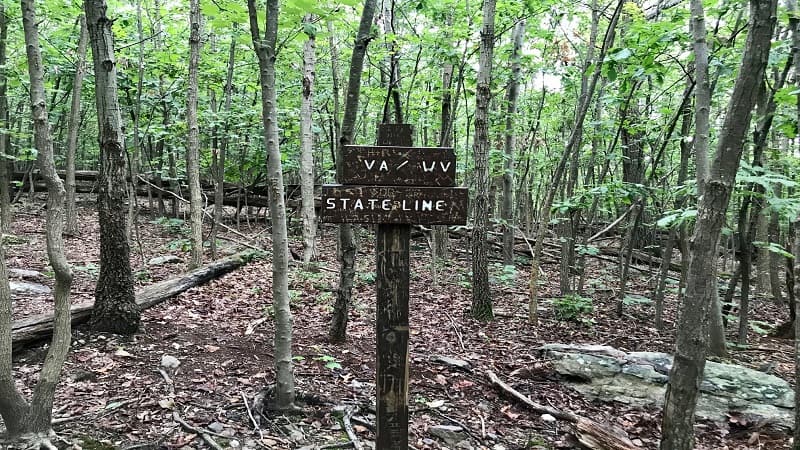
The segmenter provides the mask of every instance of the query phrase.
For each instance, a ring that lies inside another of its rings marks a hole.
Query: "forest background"
[[[210,258],[217,258],[218,234],[233,210],[237,227],[258,208],[269,208],[275,337],[276,404],[285,410],[294,404],[288,232],[294,215],[302,225],[302,254],[295,257],[308,270],[318,257],[314,186],[336,181],[342,145],[375,143],[379,123],[413,123],[418,146],[455,148],[458,182],[472,191],[468,228],[427,228],[434,270],[452,257],[451,235],[469,237],[471,317],[485,322],[494,316],[489,259],[500,254],[499,273],[513,273],[519,265],[529,265],[526,316],[532,327],[539,325],[541,269],[548,245],[558,247],[558,306],[579,317],[592,311],[587,260],[612,250],[619,267],[612,303],[620,318],[632,304],[652,304],[653,328],[663,330],[666,296],[679,294],[676,347],[664,414],[662,448],[691,448],[697,389],[707,354],[725,358],[731,345],[746,346],[753,331],[767,322],[750,318],[751,298],[779,304],[789,319],[776,333],[792,338],[795,312],[792,246],[795,240],[798,109],[798,16],[793,1],[709,2],[523,2],[373,1],[320,5],[312,1],[267,2],[263,15],[258,2],[87,2],[82,5],[70,1],[0,2],[0,202],[4,232],[14,221],[12,202],[48,190],[48,251],[56,282],[56,343],[31,406],[14,393],[10,342],[1,342],[0,389],[15,399],[0,410],[28,411],[36,432],[49,430],[53,392],[68,345],[67,310],[70,279],[61,237],[80,234],[74,193],[97,191],[101,248],[92,329],[122,334],[138,331],[141,312],[135,303],[128,242],[136,246],[140,210],[178,226],[184,216],[192,229],[179,244],[192,254],[189,269],[203,265],[205,240]],[[355,268],[355,232],[343,224],[337,230],[339,270],[329,336],[334,343],[345,339]],[[652,264],[651,293],[644,296],[627,292],[633,260]],[[2,414],[10,435],[30,431],[24,421]],[[10,298],[7,294],[0,329],[10,336]],[[674,287],[669,272],[679,255],[680,278]]]

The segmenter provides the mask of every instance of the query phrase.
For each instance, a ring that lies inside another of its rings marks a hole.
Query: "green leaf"
[[[611,52],[609,56],[611,60],[616,61],[622,61],[629,58],[633,55],[632,51],[628,48],[622,48],[620,49],[616,49]]]
[[[765,249],[772,253],[780,255],[790,259],[794,259],[794,255],[784,249],[784,247],[777,243],[771,242],[758,241],[754,241],[753,244],[755,247]]]

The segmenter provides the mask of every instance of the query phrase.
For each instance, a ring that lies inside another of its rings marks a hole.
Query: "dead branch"
[[[355,450],[363,450],[363,447],[356,434],[353,426],[351,420],[353,413],[352,407],[346,407],[343,417],[343,425],[347,435],[350,440],[352,445]]]
[[[603,425],[581,416],[537,403],[519,392],[504,382],[492,371],[488,371],[487,375],[492,383],[503,391],[522,403],[538,414],[548,414],[556,418],[573,424],[576,436],[581,444],[595,450],[635,450],[639,449],[628,438],[624,430],[610,424]]]

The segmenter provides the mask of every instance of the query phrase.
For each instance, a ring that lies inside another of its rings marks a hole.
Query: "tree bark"
[[[234,67],[237,35],[235,23],[234,26],[234,33],[231,37],[229,52],[225,87],[224,88],[224,132],[220,139],[216,156],[214,176],[215,181],[214,202],[213,221],[210,238],[213,257],[216,258],[216,242],[219,229],[219,225],[222,221],[224,196],[225,166],[226,164],[228,140],[227,133],[230,127],[230,115],[232,99]]]
[[[10,229],[12,214],[10,184],[10,159],[5,156],[8,152],[10,148],[10,133],[2,133],[0,136],[0,232],[7,233]],[[6,13],[4,4],[0,4],[0,129],[8,130],[10,126],[7,90],[8,79],[7,72],[7,54],[6,47],[8,31],[8,17]]]
[[[521,69],[520,52],[523,43],[525,32],[525,21],[521,20],[515,25],[512,36],[513,45],[511,59],[512,59],[511,76],[507,89],[506,100],[505,151],[503,174],[503,197],[501,205],[501,219],[503,223],[503,260],[505,265],[513,265],[513,251],[515,227],[514,186],[516,133],[514,126],[520,87],[519,81]]]
[[[758,93],[757,87],[762,81],[769,53],[777,5],[777,0],[751,0],[751,14],[750,25],[741,65],[733,90],[713,163],[703,189],[698,208],[698,213],[689,256],[686,291],[682,301],[676,337],[675,355],[666,393],[662,431],[661,450],[691,450],[694,445],[694,413],[700,384],[703,376],[708,338],[708,313],[717,288],[717,279],[708,276],[708,267],[716,264],[718,242],[741,157],[744,141]],[[700,1],[692,1],[692,16],[696,33],[704,27],[704,15]]]
[[[337,180],[341,179],[341,151],[344,146],[352,143],[359,102],[361,78],[367,46],[372,39],[371,27],[376,7],[377,0],[365,0],[360,22],[351,57],[345,105],[339,140],[337,147],[336,167],[337,173]],[[338,257],[340,265],[339,280],[329,336],[330,340],[334,342],[343,342],[345,338],[355,270],[356,245],[353,227],[349,224],[339,224],[338,229],[338,240],[339,248]]]
[[[85,70],[88,35],[85,16],[81,14],[78,20],[80,33],[73,80],[71,105],[68,130],[68,138],[65,167],[66,171],[65,183],[66,187],[66,233],[72,235],[77,234],[78,228],[75,195],[75,157],[78,141],[79,124],[81,112],[81,92]]]
[[[140,312],[135,302],[126,227],[125,199],[126,195],[126,157],[117,90],[116,64],[112,27],[113,21],[107,17],[106,0],[84,0],[84,4],[93,57],[95,77],[96,106],[99,132],[100,160],[98,195],[98,208],[100,228],[100,270],[95,291],[96,304],[90,324],[94,330],[129,335],[139,330]]]
[[[313,15],[309,14],[304,17],[303,22],[308,29],[303,51],[303,68],[301,109],[300,113],[301,145],[301,157],[300,166],[302,209],[301,213],[303,225],[303,264],[309,264],[316,255],[316,231],[317,227],[314,198],[314,166],[313,147],[314,135],[312,131],[312,125],[313,93],[315,77],[316,51],[315,29],[313,24],[316,19]]]
[[[493,319],[492,301],[488,278],[487,231],[489,212],[488,198],[489,192],[489,169],[488,165],[489,141],[489,122],[488,111],[491,98],[491,80],[495,33],[495,0],[483,0],[483,22],[481,34],[479,64],[476,89],[475,134],[473,143],[474,173],[475,182],[473,200],[474,227],[471,239],[472,255],[472,295],[471,316],[479,320],[489,320]]]
[[[198,73],[201,42],[200,33],[202,21],[199,4],[199,0],[190,0],[190,35],[189,40],[190,56],[189,54],[187,105],[186,115],[188,132],[187,136],[186,167],[190,198],[190,229],[191,253],[189,267],[194,269],[202,264],[203,248],[203,238],[202,234],[203,210],[200,182],[199,151],[199,129],[197,113],[198,103]]]
[[[277,90],[275,74],[275,64],[277,56],[277,45],[279,0],[266,0],[266,22],[264,36],[260,36],[255,0],[247,0],[253,46],[258,59],[261,90],[263,137],[267,155],[267,173],[270,202],[270,216],[272,224],[272,297],[275,316],[275,332],[274,341],[276,381],[275,392],[275,408],[283,410],[294,409],[295,393],[293,371],[292,348],[292,320],[288,284],[288,242],[284,193],[284,183],[282,170],[277,121]]]
[[[44,73],[41,56],[34,0],[22,0],[21,4],[30,82],[30,95],[34,132],[34,142],[38,152],[37,161],[41,172],[48,185],[46,228],[47,255],[55,276],[54,302],[54,334],[29,405],[14,386],[11,363],[12,351],[10,325],[11,302],[4,254],[0,243],[0,302],[3,306],[0,316],[0,413],[6,426],[7,435],[11,439],[47,439],[52,432],[51,424],[53,403],[56,387],[70,346],[71,332],[69,317],[69,297],[72,275],[64,253],[63,239],[65,190],[62,181],[56,174],[44,86]]]

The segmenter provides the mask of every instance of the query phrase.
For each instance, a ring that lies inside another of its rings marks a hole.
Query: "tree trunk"
[[[662,431],[661,450],[691,450],[694,445],[694,414],[699,387],[703,377],[708,337],[708,314],[717,285],[716,277],[708,277],[708,267],[716,264],[718,242],[740,160],[745,137],[768,59],[776,12],[777,0],[751,0],[751,20],[741,64],[728,107],[714,161],[702,191],[688,265],[686,290],[682,302],[676,337],[676,350],[666,393]],[[704,14],[700,0],[694,0],[692,4],[692,17],[696,43],[705,39]],[[702,147],[696,147],[697,152],[705,151]]]
[[[786,257],[770,251],[767,255],[769,262],[769,272],[770,290],[772,301],[781,306],[785,301],[782,290],[783,289],[779,274],[783,261]],[[769,215],[769,219],[767,231],[769,243],[780,244],[781,240],[780,223],[780,211],[771,208]],[[780,199],[782,195],[782,187],[779,183],[775,188],[775,196]]]
[[[513,45],[511,59],[512,57],[511,78],[507,88],[506,99],[505,152],[503,178],[503,197],[500,216],[503,222],[503,260],[505,265],[513,265],[513,252],[515,225],[514,209],[514,186],[516,133],[514,126],[520,87],[519,82],[521,69],[520,58],[520,53],[525,33],[525,21],[521,20],[515,25],[512,37]]]
[[[142,8],[142,0],[136,0],[136,18],[137,36],[139,41],[137,55],[138,62],[135,104],[132,111],[133,121],[133,148],[129,159],[130,165],[129,170],[130,174],[129,181],[129,195],[130,201],[128,207],[127,233],[129,242],[138,242],[141,251],[141,242],[138,238],[138,218],[139,212],[137,191],[140,168],[142,161],[142,146],[140,134],[140,126],[145,63],[144,57],[145,45],[145,37],[143,31]]]
[[[226,79],[226,83],[224,89],[224,132],[220,139],[217,152],[214,177],[215,181],[214,205],[212,229],[210,238],[213,257],[217,258],[216,249],[216,243],[219,226],[222,222],[224,195],[225,166],[226,164],[228,140],[227,134],[230,127],[230,115],[232,99],[234,67],[237,34],[235,30],[230,43]],[[234,22],[234,30],[237,29]]]
[[[301,159],[300,164],[303,234],[303,264],[309,264],[316,254],[316,231],[317,227],[314,198],[314,168],[313,147],[314,135],[312,131],[312,125],[313,93],[315,77],[316,51],[315,29],[313,24],[316,19],[313,15],[309,14],[304,17],[303,21],[307,29],[307,39],[304,45],[303,56],[303,62],[302,95],[300,117],[301,141]]]
[[[357,35],[351,57],[348,82],[341,131],[337,148],[336,166],[337,174],[337,180],[341,179],[342,170],[341,153],[343,146],[352,143],[358,108],[361,78],[367,46],[372,38],[371,33],[371,26],[376,7],[377,0],[365,0]],[[338,238],[339,248],[338,257],[340,265],[339,280],[329,336],[332,342],[341,342],[345,340],[349,309],[355,272],[356,241],[351,224],[339,224],[338,229]]]
[[[800,301],[795,300],[800,298],[800,282],[795,282],[793,287],[795,301],[793,306],[794,318],[795,362],[795,402],[794,406],[795,424],[800,424],[800,320],[796,319],[800,313]],[[794,280],[800,280],[800,233],[796,233],[793,244],[793,251],[794,259],[793,270]],[[794,429],[793,438],[795,443],[794,448],[797,449],[800,444],[800,426],[795,425]],[[800,215],[794,221],[795,230],[800,226]],[[796,6],[793,1],[791,3],[794,7],[789,9],[796,12]],[[800,120],[800,106],[798,109],[798,117]]]
[[[51,424],[54,393],[70,346],[71,332],[69,312],[69,297],[72,275],[64,253],[63,239],[65,190],[62,182],[56,173],[45,96],[43,71],[38,34],[38,26],[34,0],[22,0],[21,4],[30,82],[30,95],[35,145],[38,152],[37,160],[40,171],[49,188],[47,206],[46,228],[47,254],[56,279],[54,294],[54,335],[29,405],[25,401],[16,388],[12,376],[12,349],[10,327],[11,303],[4,253],[0,245],[0,302],[3,306],[0,312],[0,413],[5,423],[9,439],[29,439],[40,440],[47,439],[52,432]]]
[[[669,232],[662,257],[662,262],[654,296],[655,311],[654,316],[655,327],[659,330],[663,330],[663,320],[664,300],[667,276],[669,272],[673,253],[678,240],[678,226],[671,226]],[[688,165],[691,154],[692,146],[686,139],[681,139],[680,146],[680,163],[678,171],[678,177],[676,181],[676,185],[680,186],[686,181],[688,174]],[[680,112],[681,120],[680,136],[688,136],[691,131],[693,113],[689,103],[685,102]],[[686,200],[685,196],[679,196],[675,201],[675,209],[682,209]],[[685,98],[688,98],[694,88],[691,81],[687,81],[687,86],[685,90]]]
[[[114,54],[113,21],[106,16],[107,9],[106,0],[84,0],[84,4],[94,63],[96,102],[99,132],[100,164],[98,191],[98,208],[100,228],[100,269],[95,291],[95,309],[90,323],[94,330],[128,335],[137,332],[140,320],[140,311],[135,302],[126,228],[125,198],[126,194],[125,151],[117,89],[116,60]]]
[[[66,233],[70,235],[77,235],[78,229],[75,194],[75,154],[77,149],[79,125],[81,110],[81,92],[85,70],[88,35],[85,15],[80,15],[78,20],[80,31],[72,90],[72,97],[68,131],[68,138],[65,167],[66,171],[65,183],[66,187]]]
[[[189,268],[195,268],[202,265],[203,247],[202,225],[203,211],[200,182],[199,151],[199,129],[197,113],[198,103],[198,72],[201,41],[200,34],[202,20],[199,5],[199,0],[190,0],[190,35],[189,40],[190,56],[189,54],[187,105],[186,115],[188,132],[187,136],[186,167],[190,198],[190,230],[191,252]]]
[[[583,126],[595,89],[597,81],[600,76],[602,63],[615,38],[615,29],[626,0],[619,0],[611,17],[593,73],[588,82],[586,96],[581,98],[576,111],[575,122],[563,153],[553,175],[551,183],[539,208],[539,215],[534,244],[534,250],[531,262],[529,286],[529,322],[534,325],[538,324],[538,280],[545,236],[550,219],[550,210],[568,162],[573,151],[577,151],[577,144],[582,140]]]
[[[489,183],[488,155],[489,151],[489,122],[488,111],[491,98],[491,79],[495,33],[495,0],[483,0],[483,22],[481,34],[479,66],[477,76],[475,122],[475,135],[473,145],[475,186],[473,200],[474,225],[471,240],[472,254],[472,295],[471,316],[479,320],[491,320],[493,316],[492,303],[488,277],[487,230],[489,215],[488,195]]]
[[[10,150],[10,133],[2,133],[0,136],[0,232],[7,233],[10,229],[12,214],[10,184],[10,159],[5,156]],[[4,4],[0,4],[0,129],[8,130],[10,126],[7,90],[7,63],[6,46],[8,27],[8,17],[6,13]]]
[[[453,98],[452,92],[454,65],[449,61],[445,61],[442,70],[441,110],[440,117],[440,126],[439,147],[448,147],[452,146],[452,142]],[[449,257],[449,244],[448,227],[445,225],[434,225],[432,228],[432,259],[434,271],[436,271],[437,263],[447,260]],[[448,14],[446,20],[449,29],[452,25],[452,14]]]
[[[247,0],[253,47],[258,58],[261,89],[263,137],[267,155],[267,172],[270,201],[270,217],[272,224],[273,259],[272,264],[272,295],[275,318],[275,334],[274,341],[276,381],[275,392],[277,409],[293,409],[295,398],[292,352],[292,320],[288,284],[288,242],[283,178],[277,120],[277,89],[275,77],[275,64],[277,56],[277,43],[279,4],[278,0],[267,0],[266,9],[266,23],[263,38],[260,34],[255,0]]]

